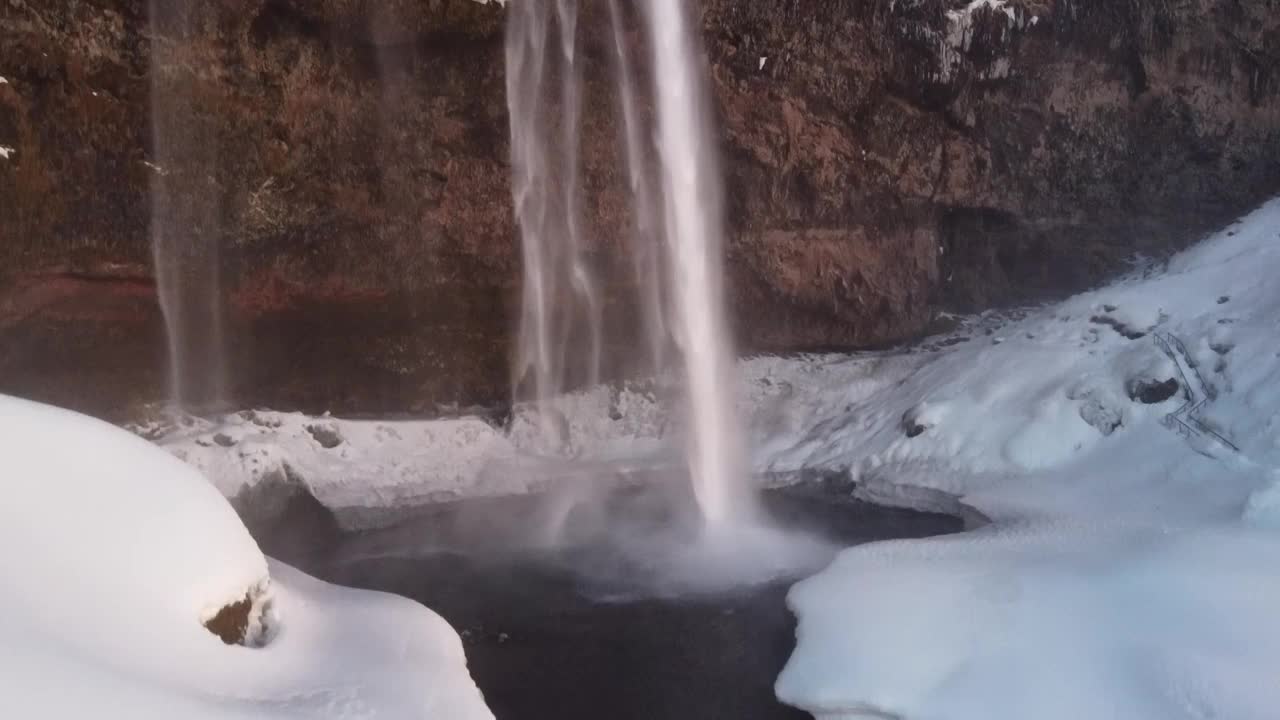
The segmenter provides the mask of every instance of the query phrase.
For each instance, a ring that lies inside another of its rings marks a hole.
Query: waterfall
[[[671,277],[670,282],[675,337],[682,354],[692,434],[688,465],[700,508],[710,528],[720,527],[750,512],[745,465],[734,405],[734,357],[725,316],[722,252],[724,243],[722,181],[715,150],[718,141],[711,125],[710,92],[704,81],[709,71],[697,36],[690,26],[681,0],[650,0],[644,4],[650,34],[663,191],[663,214]]]
[[[151,192],[151,238],[157,293],[166,326],[169,358],[168,400],[178,409],[200,412],[222,408],[228,403],[220,261],[221,217],[220,189],[216,177],[219,157],[216,132],[199,107],[197,80],[178,49],[194,29],[195,4],[184,1],[150,0],[152,161]]]
[[[610,21],[612,26],[618,90],[623,121],[623,140],[626,151],[628,188],[633,209],[632,252],[636,284],[639,294],[651,371],[660,373],[664,368],[669,337],[663,301],[662,271],[663,261],[660,232],[658,223],[651,164],[647,160],[645,136],[646,129],[642,123],[636,95],[636,82],[626,41],[625,22],[619,0],[609,0]]]
[[[723,527],[752,513],[753,499],[733,404],[734,357],[726,321],[723,273],[723,206],[705,58],[680,0],[647,0],[643,5],[653,71],[654,128],[646,125],[641,108],[645,102],[628,51],[624,17],[618,0],[609,1],[623,129],[622,140],[633,220],[631,247],[650,365],[657,373],[677,363],[684,384],[688,424],[687,465],[699,507],[708,528]],[[531,382],[544,426],[553,427],[552,404],[568,387],[567,360],[583,350],[570,341],[584,338],[592,375],[576,378],[590,383],[599,378],[601,305],[596,285],[585,262],[579,226],[580,182],[579,160],[582,65],[577,44],[577,6],[572,0],[510,3],[507,43],[507,83],[512,145],[513,197],[524,262],[523,306],[516,373],[517,382]],[[674,363],[665,356],[673,339],[679,352]],[[656,164],[646,142],[656,137]]]
[[[553,401],[572,385],[589,385],[599,382],[602,348],[602,307],[597,284],[584,252],[580,221],[579,144],[582,74],[577,43],[577,0],[513,3],[509,9],[506,62],[508,107],[510,116],[513,201],[521,240],[524,282],[514,385],[528,393],[538,409],[540,430],[546,450],[553,451],[563,442],[553,418]]]

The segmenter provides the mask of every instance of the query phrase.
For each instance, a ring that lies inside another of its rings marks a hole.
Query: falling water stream
[[[554,401],[572,385],[598,383],[602,348],[601,299],[583,250],[579,212],[579,122],[582,76],[577,44],[577,0],[513,3],[509,9],[507,44],[507,94],[511,125],[511,152],[514,208],[521,234],[524,286],[515,385],[530,393],[543,419],[539,424],[545,451],[555,451],[563,440],[555,432],[556,424],[548,420]]]
[[[219,157],[216,133],[199,107],[198,88],[192,68],[183,62],[180,48],[193,33],[197,4],[184,0],[150,0],[152,125],[151,236],[157,291],[166,326],[169,355],[169,401],[177,410],[204,412],[226,407],[228,396],[220,264],[222,206],[216,176]]]
[[[646,126],[641,113],[645,100],[633,71],[619,2],[609,4],[624,130],[623,140],[633,221],[631,245],[650,367],[659,373],[671,366],[665,354],[673,339],[679,353],[674,368],[683,381],[688,426],[687,464],[696,500],[708,530],[748,518],[753,505],[733,405],[733,357],[724,309],[722,196],[703,52],[680,0],[656,0],[642,4],[653,72],[652,101],[656,109],[652,128]],[[567,370],[575,358],[586,358],[590,372],[576,377],[577,385],[595,384],[601,375],[601,300],[581,238],[579,160],[582,65],[577,37],[578,11],[576,0],[512,3],[507,42],[508,98],[511,126],[514,204],[524,252],[524,287],[517,381],[532,382],[539,414],[548,413],[557,399],[574,385]],[[554,419],[542,416],[543,434],[554,444]],[[656,168],[651,168],[645,140],[651,135],[657,152]]]
[[[610,22],[612,26],[618,92],[623,119],[623,135],[626,151],[628,189],[633,210],[633,223],[631,248],[636,283],[639,293],[650,365],[646,369],[656,372],[665,367],[669,333],[665,317],[662,280],[664,260],[658,223],[652,164],[649,160],[636,95],[636,81],[627,42],[620,0],[609,0]]]
[[[673,314],[686,377],[690,418],[693,431],[689,458],[691,478],[702,513],[710,528],[719,528],[749,512],[745,469],[740,461],[743,451],[733,406],[733,356],[725,320],[723,281],[723,206],[721,180],[715,151],[716,141],[710,122],[709,91],[703,82],[708,70],[697,38],[690,29],[681,0],[653,0],[645,5],[651,39],[658,121],[658,143],[662,164],[665,229],[669,251]]]

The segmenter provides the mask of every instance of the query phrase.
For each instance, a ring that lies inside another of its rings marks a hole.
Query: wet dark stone
[[[1131,380],[1127,385],[1127,393],[1132,400],[1146,404],[1158,404],[1167,401],[1179,392],[1180,386],[1177,380],[1172,378],[1164,380],[1141,379]]]
[[[335,448],[343,442],[341,435],[332,427],[320,425],[308,425],[306,428],[309,434],[325,449],[331,449]]]
[[[224,607],[211,619],[203,624],[207,629],[222,640],[226,645],[241,645],[246,644],[246,638],[249,625],[249,617],[252,607],[252,602],[247,594],[242,600]]]
[[[223,433],[219,433],[214,435],[213,439],[216,444],[222,447],[231,447],[235,445],[235,441],[229,436]]]
[[[925,432],[929,426],[920,421],[918,417],[920,412],[920,408],[914,407],[905,412],[900,422],[900,427],[908,438],[914,438],[919,436]]]

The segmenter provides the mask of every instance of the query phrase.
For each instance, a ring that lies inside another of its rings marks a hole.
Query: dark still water
[[[834,548],[885,539],[921,537],[959,531],[962,522],[952,517],[883,508],[816,491],[790,489],[766,492],[766,507],[779,526],[803,530],[831,542],[831,549],[812,566],[748,585],[682,592],[679,585],[659,582],[654,563],[619,544],[614,535],[634,536],[637,521],[651,530],[663,523],[680,523],[667,512],[654,513],[643,492],[623,493],[595,516],[593,528],[552,547],[535,541],[535,519],[545,515],[538,498],[475,501],[438,508],[384,531],[342,534],[313,502],[295,502],[288,514],[256,532],[266,552],[332,583],[400,594],[418,600],[447,619],[463,637],[472,674],[499,720],[802,720],[809,715],[777,703],[771,687],[794,646],[794,621],[784,603],[789,586],[827,561]]]

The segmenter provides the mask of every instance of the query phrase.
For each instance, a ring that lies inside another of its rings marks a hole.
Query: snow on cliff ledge
[[[538,436],[529,408],[518,408],[514,418],[504,424],[476,416],[420,420],[354,420],[253,409],[210,419],[181,415],[158,418],[131,428],[197,468],[225,494],[250,513],[272,503],[263,499],[278,490],[306,492],[335,514],[338,523],[351,530],[392,523],[402,514],[424,505],[473,497],[526,493],[543,489],[561,466],[560,462],[541,463],[534,452]],[[602,386],[557,399],[552,415],[560,420],[561,458],[584,459],[653,453],[665,419],[652,391]]]
[[[467,672],[460,639],[438,616],[405,599],[329,586],[265,558],[225,500],[194,469],[129,433],[71,412],[0,396],[0,478],[5,492],[0,514],[0,700],[4,717],[62,719],[165,719],[413,717],[488,720],[492,718]],[[264,648],[225,644],[201,625],[219,610],[254,591],[269,606]]]
[[[838,360],[797,377],[760,461],[771,469],[819,468],[848,472],[863,495],[906,504],[923,504],[947,492],[991,517],[992,524],[975,532],[932,540],[879,543],[846,550],[828,570],[792,588],[788,602],[799,618],[797,649],[777,682],[778,697],[823,719],[1074,720],[1085,718],[1172,720],[1275,718],[1280,707],[1280,571],[1280,335],[1280,202],[1276,200],[1187,252],[1116,283],[933,350]]]

